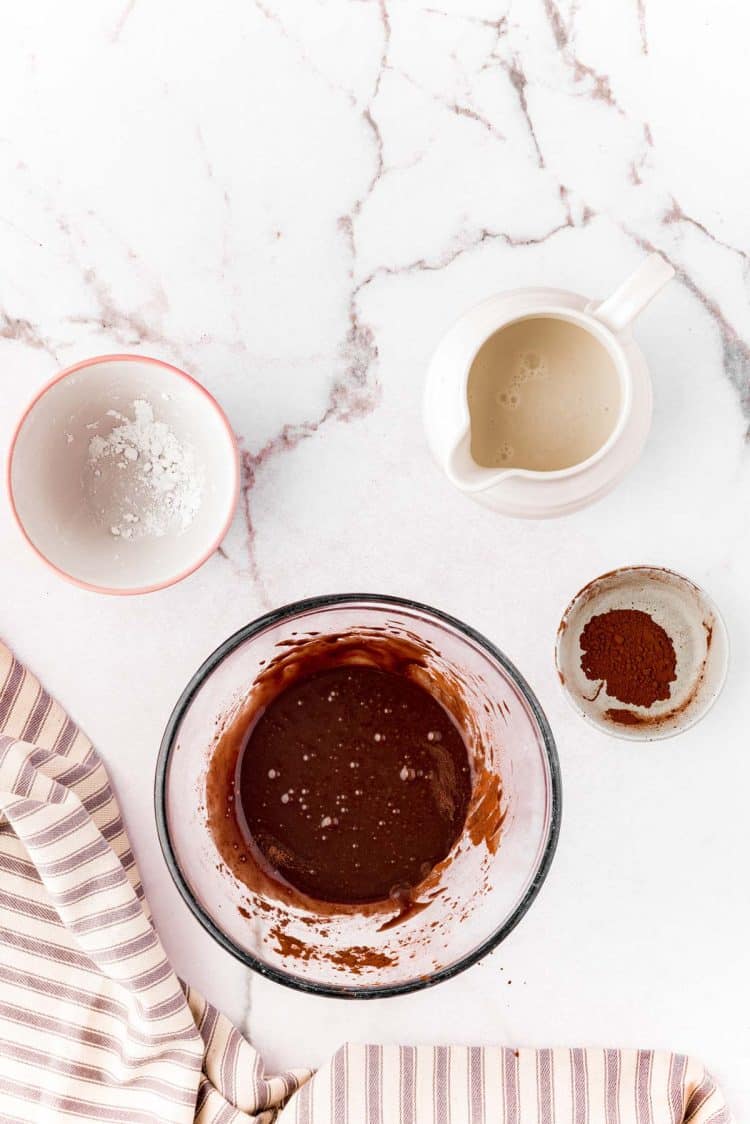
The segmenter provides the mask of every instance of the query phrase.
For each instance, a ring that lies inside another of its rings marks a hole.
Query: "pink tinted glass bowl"
[[[224,642],[196,672],[177,703],[164,733],[156,769],[155,802],[158,833],[168,868],[189,908],[220,945],[258,973],[298,990],[340,997],[375,998],[412,992],[456,975],[482,958],[511,932],[532,904],[548,872],[556,847],[561,817],[561,783],[555,743],[548,722],[531,689],[510,661],[477,631],[442,612],[408,600],[368,594],[317,597],[278,609],[246,626]],[[498,848],[461,837],[441,878],[441,890],[426,909],[381,932],[381,918],[355,913],[330,918],[274,901],[259,902],[225,870],[207,826],[204,794],[206,770],[218,726],[247,695],[260,671],[287,643],[311,635],[362,632],[408,638],[424,645],[437,671],[456,677],[481,732],[486,769],[501,776],[503,824]],[[363,953],[352,967],[351,950]]]

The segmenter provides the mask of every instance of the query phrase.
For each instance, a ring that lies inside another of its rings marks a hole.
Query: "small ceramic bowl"
[[[597,577],[574,597],[564,614],[557,634],[556,655],[557,672],[564,692],[576,711],[602,731],[621,738],[646,741],[669,737],[685,730],[700,720],[714,703],[724,683],[728,664],[728,639],[725,625],[715,606],[706,593],[682,575],[663,568],[634,565]],[[582,668],[581,634],[590,620],[611,610],[634,610],[645,612],[666,631],[674,646],[676,658],[676,679],[671,683],[669,698],[646,707],[627,704],[607,693],[607,682],[589,679]]]
[[[204,387],[181,370],[159,360],[138,355],[111,355],[88,359],[61,372],[36,395],[17,425],[8,456],[7,481],[11,508],[22,533],[34,551],[60,575],[86,589],[109,594],[136,594],[154,591],[176,583],[201,566],[218,547],[230,525],[238,500],[240,472],[236,441],[225,414]],[[106,438],[115,426],[133,417],[134,402],[147,402],[156,421],[166,423],[183,450],[189,450],[191,470],[196,480],[189,522],[173,522],[154,533],[134,534],[129,526],[124,535],[107,523],[91,497],[91,440],[94,435]]]

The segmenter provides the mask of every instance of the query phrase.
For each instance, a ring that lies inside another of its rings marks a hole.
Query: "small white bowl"
[[[59,574],[83,588],[102,593],[125,595],[151,592],[176,583],[201,566],[219,546],[231,523],[238,499],[240,472],[237,443],[225,414],[204,387],[180,369],[153,358],[134,355],[108,355],[85,360],[61,372],[37,394],[21,418],[13,436],[8,457],[7,481],[11,507],[21,532],[35,552]],[[165,422],[184,446],[190,449],[203,483],[198,506],[186,529],[173,527],[159,537],[146,534],[126,540],[113,534],[91,508],[84,485],[92,434],[105,435],[117,422],[109,410],[131,418],[135,400],[146,400],[152,407],[156,420]]]
[[[629,740],[649,741],[669,737],[685,730],[700,720],[712,706],[722,689],[727,673],[729,648],[726,627],[716,607],[706,593],[682,575],[664,568],[649,566],[633,566],[622,568],[594,579],[574,597],[564,614],[557,634],[556,663],[559,678],[567,698],[577,712],[605,733]],[[676,680],[671,684],[670,697],[647,708],[624,703],[607,693],[605,682],[589,680],[582,668],[581,633],[593,616],[620,609],[632,609],[644,611],[667,632],[675,648],[676,660]]]

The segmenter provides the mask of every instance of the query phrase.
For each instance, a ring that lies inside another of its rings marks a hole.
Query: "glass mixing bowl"
[[[534,694],[514,666],[493,644],[467,625],[439,611],[408,600],[369,594],[321,596],[280,608],[247,625],[224,642],[196,672],[177,703],[163,737],[156,770],[155,801],[159,838],[168,867],[189,908],[220,945],[254,970],[278,982],[303,991],[340,997],[373,998],[412,992],[456,975],[482,958],[511,932],[532,904],[548,872],[557,843],[561,811],[561,785],[557,753],[549,725]],[[254,893],[229,873],[208,830],[204,780],[217,732],[248,696],[259,673],[279,654],[309,637],[353,635],[375,641],[390,636],[417,646],[423,654],[426,680],[455,682],[462,698],[462,716],[454,715],[464,732],[472,759],[476,807],[470,808],[467,825],[429,890],[416,895],[426,908],[407,911],[397,924],[383,926],[384,915],[360,910],[318,912]],[[497,799],[503,819],[498,843],[476,829],[482,815],[497,816]]]

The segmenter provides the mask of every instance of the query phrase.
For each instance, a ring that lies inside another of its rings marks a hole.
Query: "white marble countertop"
[[[720,1077],[741,1118],[750,1116],[750,862],[748,424],[750,420],[749,149],[743,130],[748,111],[747,14],[731,0],[685,6],[676,0],[296,0],[179,4],[174,0],[102,0],[96,6],[47,0],[6,11],[0,45],[0,337],[3,450],[26,400],[56,370],[88,355],[129,349],[183,365],[219,397],[242,440],[245,475],[241,509],[222,551],[194,576],[166,593],[109,600],[62,583],[31,556],[1,506],[2,633],[96,740],[114,777],[159,928],[175,966],[243,1025],[273,1065],[317,1063],[343,1039],[642,1045],[694,1052]],[[251,975],[211,942],[183,905],[160,856],[152,811],[152,775],[161,730],[188,675],[223,638],[266,608],[310,594],[355,589],[402,594],[435,604],[477,626],[505,650],[532,682],[556,731],[564,779],[564,821],[558,856],[538,902],[510,938],[479,966],[437,989],[401,999],[355,1004],[300,996]],[[420,398],[426,362],[442,331],[464,308],[500,289],[539,282],[603,297],[653,245],[675,264],[679,276],[640,318],[636,331],[652,369],[656,400],[652,435],[642,460],[610,498],[573,517],[542,523],[515,522],[475,506],[451,490],[428,456],[421,431]],[[733,659],[725,693],[703,724],[676,740],[643,747],[608,739],[583,726],[561,697],[552,665],[553,636],[563,605],[585,581],[606,569],[635,560],[671,565],[708,587],[729,622]]]

